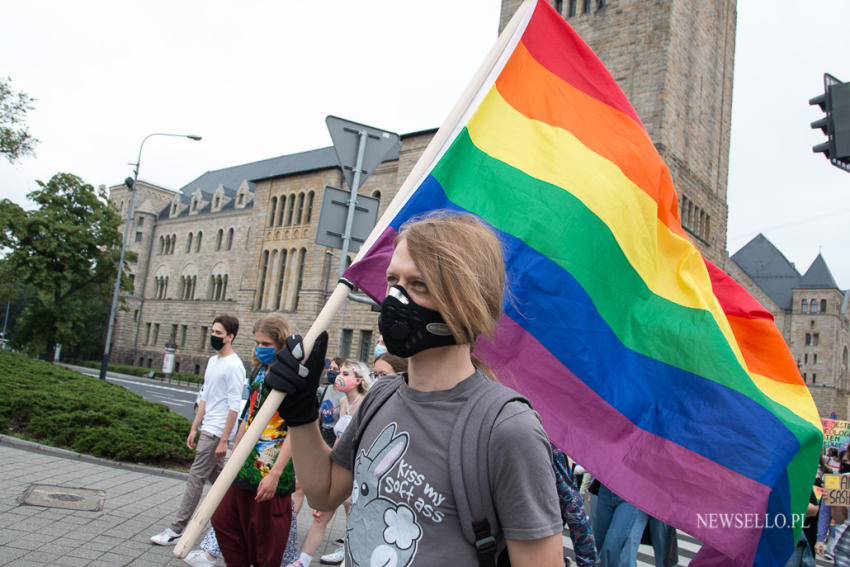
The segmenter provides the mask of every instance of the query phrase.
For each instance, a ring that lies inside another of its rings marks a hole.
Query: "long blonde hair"
[[[371,385],[371,379],[369,369],[367,365],[361,361],[353,359],[345,359],[340,366],[340,372],[344,366],[350,367],[354,372],[355,376],[361,379],[358,389],[359,393],[366,393],[369,389]]]
[[[436,211],[424,217],[412,219],[403,225],[395,240],[396,245],[404,238],[411,257],[421,273],[436,306],[448,325],[458,344],[473,343],[479,334],[492,339],[502,312],[502,303],[505,285],[505,269],[501,245],[496,235],[475,216],[467,214],[460,215],[447,211]]]
[[[293,329],[285,316],[280,313],[274,312],[266,315],[256,321],[252,329],[252,333],[260,332],[266,335],[274,341],[276,350],[283,348],[286,337],[294,334]],[[255,366],[260,364],[256,356],[252,349],[252,359]]]

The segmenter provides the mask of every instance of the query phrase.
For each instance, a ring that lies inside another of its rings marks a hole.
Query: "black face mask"
[[[211,335],[210,339],[210,343],[213,349],[217,351],[221,350],[224,345],[224,338],[213,335]]]
[[[404,358],[412,356],[427,349],[457,344],[448,326],[439,312],[425,308],[415,303],[400,285],[396,285],[391,288],[381,306],[381,312],[378,323],[385,345],[390,353]]]
[[[326,380],[328,384],[332,384],[334,383],[337,376],[338,376],[339,372],[334,370],[328,369],[326,375]]]
[[[846,473],[850,473],[850,463],[842,462],[840,464],[839,472],[842,474]]]

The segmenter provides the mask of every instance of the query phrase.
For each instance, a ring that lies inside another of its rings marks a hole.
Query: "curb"
[[[202,384],[198,383],[179,381],[174,381],[170,379],[154,378],[148,378],[145,376],[139,376],[111,371],[107,371],[107,377],[126,379],[147,383],[160,385],[177,386],[185,388],[188,391],[197,391],[201,389]],[[98,369],[75,365],[63,362],[55,362],[53,364],[65,367],[69,369],[84,373],[84,371],[98,371]]]
[[[15,448],[89,463],[123,469],[141,473],[183,480],[188,479],[188,473],[184,473],[167,469],[159,468],[138,464],[118,462],[79,453],[70,450],[53,447],[5,435],[0,434],[0,444]]]

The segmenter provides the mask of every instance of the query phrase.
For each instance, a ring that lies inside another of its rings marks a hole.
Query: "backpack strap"
[[[480,567],[494,567],[496,555],[499,551],[495,537],[501,530],[492,496],[489,471],[489,445],[494,424],[503,407],[511,401],[521,401],[530,405],[529,401],[513,390],[499,383],[487,381],[482,383],[470,397],[457,416],[449,441],[449,468],[452,490],[463,535],[468,542],[475,547]]]
[[[357,414],[358,418],[356,422],[357,426],[355,430],[353,441],[353,454],[355,459],[364,432],[370,421],[388,399],[398,390],[405,378],[404,372],[400,374],[388,375],[375,382],[361,402],[357,410]]]

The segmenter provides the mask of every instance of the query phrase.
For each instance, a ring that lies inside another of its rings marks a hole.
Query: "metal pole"
[[[351,238],[351,233],[360,183],[364,155],[368,137],[368,132],[365,130],[357,130],[359,136],[357,157],[355,168],[353,174],[352,184],[343,239],[338,271],[338,278],[342,278],[345,270]],[[339,344],[342,345],[342,341],[344,328],[344,310],[340,329]]]
[[[132,213],[143,147],[148,138],[155,136],[161,136],[184,137],[197,141],[202,137],[195,135],[174,134],[166,133],[151,133],[144,138],[140,145],[136,163],[134,164],[134,175],[127,215],[117,271],[117,275],[113,293],[103,357],[99,377],[101,380],[105,380],[111,351],[111,342],[117,305],[126,246],[132,219]]]

